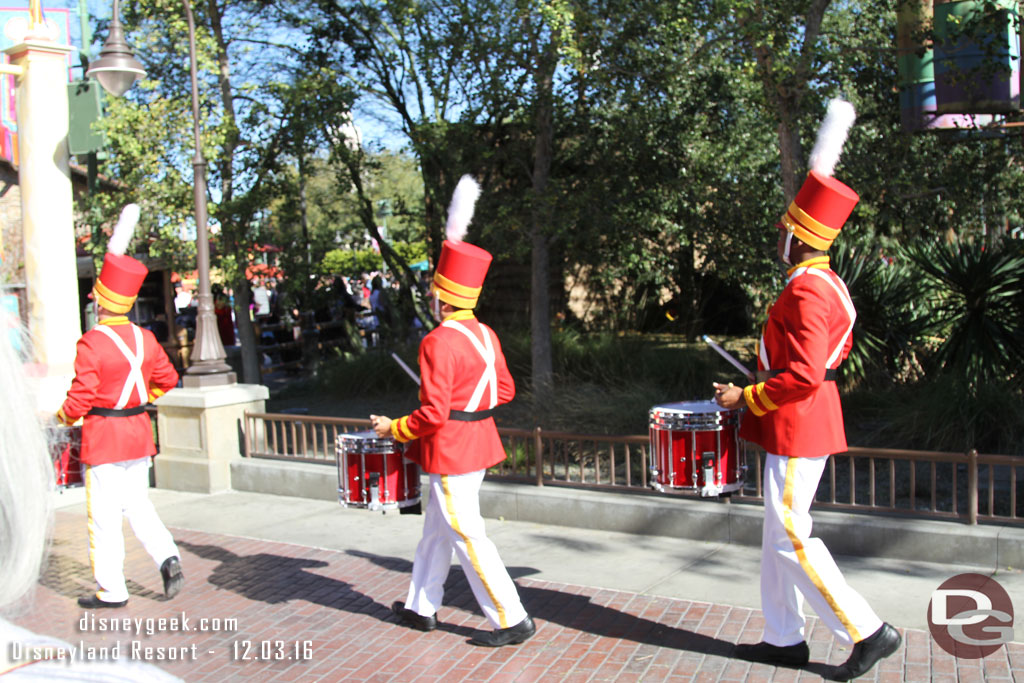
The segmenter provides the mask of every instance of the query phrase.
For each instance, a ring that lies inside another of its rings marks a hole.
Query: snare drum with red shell
[[[416,463],[404,458],[401,445],[390,437],[380,438],[372,430],[339,435],[336,448],[339,484],[338,493],[341,506],[368,509],[372,511],[402,508],[414,505],[420,502],[420,470]]]
[[[665,488],[697,490],[703,497],[715,496],[741,489],[745,472],[743,443],[738,436],[740,411],[724,409],[712,400],[678,402],[654,406],[650,411],[649,422],[652,464],[651,471],[653,488],[662,492]]]

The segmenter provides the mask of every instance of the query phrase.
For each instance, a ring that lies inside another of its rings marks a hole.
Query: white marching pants
[[[856,643],[873,634],[883,624],[861,595],[848,585],[823,542],[817,538],[811,538],[812,522],[809,511],[828,457],[786,457],[768,453],[764,474],[765,519],[763,529],[761,575],[761,599],[765,623],[763,641],[779,646],[793,645],[805,640],[803,605],[805,598],[839,641],[848,644]]]
[[[127,517],[134,533],[158,567],[168,558],[179,554],[173,538],[160,519],[148,496],[150,457],[86,467],[85,478],[88,519],[90,561],[98,588],[96,595],[103,601],[115,603],[129,598],[123,569],[125,550],[123,531],[123,517]]]
[[[528,616],[520,601],[516,587],[508,574],[494,545],[486,536],[483,519],[479,510],[479,491],[485,472],[482,470],[460,475],[429,474],[430,495],[425,514],[423,534],[416,550],[406,607],[423,616],[433,616],[442,604],[443,586],[450,569],[453,554],[458,558],[478,603],[494,628],[507,628],[519,624]]]

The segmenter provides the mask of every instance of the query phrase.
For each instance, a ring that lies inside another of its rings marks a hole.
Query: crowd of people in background
[[[414,313],[399,305],[400,282],[384,271],[373,271],[354,277],[339,275],[322,278],[315,285],[312,300],[307,303],[289,295],[282,278],[261,275],[251,280],[249,315],[259,346],[270,347],[292,341],[302,341],[304,332],[317,325],[339,323],[353,327],[364,348],[387,347],[399,340],[417,341],[425,332],[421,322]],[[234,290],[215,282],[211,287],[218,332],[225,348],[239,345],[239,340]],[[177,326],[190,341],[194,339],[199,299],[181,281],[175,284],[174,306]],[[263,355],[263,365],[275,364],[279,358],[269,352]],[[428,280],[417,282],[418,296],[424,295],[428,288]]]

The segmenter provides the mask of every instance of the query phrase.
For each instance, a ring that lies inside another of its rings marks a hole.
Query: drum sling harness
[[[141,371],[144,358],[143,340],[140,328],[133,324],[131,327],[133,331],[137,353],[132,352],[118,334],[105,325],[99,325],[95,328],[112,340],[117,348],[128,361],[130,368],[117,403],[114,408],[107,408],[93,407],[87,414],[108,417],[126,417],[143,413],[148,402],[148,394],[144,378]],[[136,389],[140,399],[140,405],[126,409],[124,407]]]
[[[465,326],[453,320],[442,322],[442,326],[457,330],[467,338],[484,361],[485,365],[484,371],[471,397],[464,410],[450,410],[449,420],[466,421],[478,421],[491,417],[497,404],[497,379],[495,367],[496,356],[490,335],[484,327],[480,326],[484,339],[483,343]],[[488,408],[478,411],[485,389],[490,386],[490,400]]]
[[[838,368],[829,367],[838,359],[853,328],[856,317],[856,312],[845,284],[840,279],[838,282],[821,269],[804,267],[794,271],[787,282],[787,285],[800,275],[805,274],[813,275],[821,278],[829,284],[836,293],[847,313],[850,320],[849,325],[835,348],[827,360],[824,381],[836,381],[838,374]],[[771,369],[767,370],[758,370],[755,374],[756,381],[761,382],[766,381],[784,372],[784,369]],[[766,368],[770,365],[762,338],[759,347],[759,355],[762,363]]]

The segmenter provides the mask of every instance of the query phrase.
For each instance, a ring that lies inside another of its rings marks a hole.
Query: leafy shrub
[[[921,274],[923,301],[927,308],[927,331],[939,339],[936,350],[928,360],[928,371],[950,373],[961,380],[973,395],[984,384],[1008,380],[1019,387],[1024,356],[1024,317],[1020,300],[1024,295],[1024,257],[1018,244],[1011,240],[1002,240],[994,245],[967,242],[911,244],[903,250]]]
[[[921,287],[910,259],[898,258],[891,262],[884,261],[870,252],[858,251],[845,245],[839,245],[831,255],[831,266],[847,285],[858,315],[853,333],[854,343],[849,356],[841,367],[844,385],[854,385],[864,382],[871,386],[880,387],[914,378],[917,364],[915,349],[927,327],[927,316],[920,305]]]

